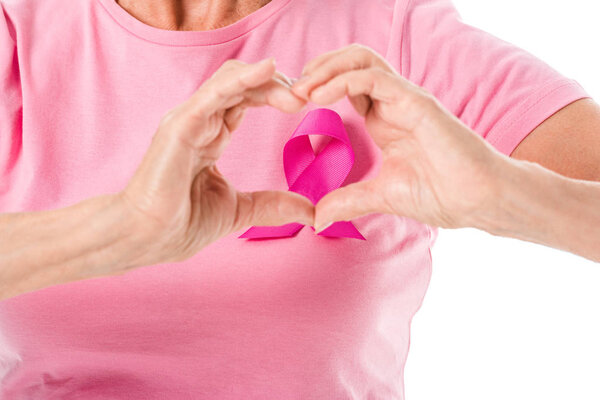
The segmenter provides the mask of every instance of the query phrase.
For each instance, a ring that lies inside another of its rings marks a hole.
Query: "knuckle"
[[[352,52],[356,53],[361,63],[366,66],[369,65],[373,65],[380,66],[383,70],[387,70],[392,69],[387,62],[382,56],[369,46],[363,44],[357,43],[353,43],[350,47]]]
[[[207,97],[213,99],[223,99],[227,97],[227,91],[225,87],[222,85],[218,85],[220,86],[213,87],[208,91],[208,95],[204,97],[206,98]]]
[[[178,106],[172,109],[171,109],[165,113],[159,122],[159,130],[166,129],[171,129],[177,125],[181,120],[183,116],[184,118],[184,113],[181,106]]]
[[[294,210],[292,203],[289,198],[288,199],[287,197],[276,203],[276,208],[277,216],[282,217],[286,217],[293,214],[293,208]]]
[[[250,193],[246,192],[238,192],[237,195],[237,207],[236,205],[234,220],[233,219],[234,230],[242,228],[249,225],[250,221],[254,220],[254,215],[251,214],[254,213],[254,201],[253,197]]]
[[[370,67],[368,70],[371,74],[376,75],[381,77],[386,76],[388,76],[388,72],[378,65],[377,65]]]
[[[361,56],[365,57],[369,57],[373,55],[373,50],[369,47],[365,45],[358,43],[354,43],[349,46],[349,49],[353,52],[357,53]]]
[[[176,118],[176,111],[175,109],[171,109],[164,115],[160,121],[160,126],[166,126],[171,125]]]
[[[190,100],[188,104],[180,110],[180,117],[186,119],[196,118],[205,116],[210,113],[210,109],[209,105],[211,101],[214,101],[213,94],[215,89],[211,88],[206,88],[196,93],[194,98]]]
[[[159,123],[158,132],[161,137],[170,138],[180,140],[189,140],[189,138],[193,136],[194,128],[203,120],[202,115],[187,109],[183,109],[167,113]]]
[[[378,67],[371,67],[366,69],[358,70],[356,74],[356,80],[363,83],[372,82],[379,79],[383,78],[385,75],[385,71]]]
[[[243,64],[240,60],[234,59],[227,59],[222,65],[222,67],[226,68],[230,68],[239,66]]]
[[[202,116],[203,117],[208,114],[207,106],[205,101],[198,101],[194,106],[193,111],[187,111],[183,114],[183,118],[187,121],[194,119],[197,120],[202,120]]]
[[[421,93],[416,94],[411,96],[407,96],[406,101],[406,107],[410,107],[410,109],[414,110],[415,114],[421,116],[417,119],[420,121],[423,118],[429,115],[436,115],[438,108],[438,103],[434,96],[430,95],[425,95]]]
[[[382,81],[386,80],[390,82],[398,82],[397,79],[398,77],[384,67],[379,65],[378,65],[371,68],[373,74],[378,80]]]
[[[430,110],[431,110],[435,109],[438,105],[438,100],[430,93],[425,91],[421,91],[418,97],[419,97],[421,106],[425,109]]]
[[[226,59],[221,65],[212,75],[207,81],[207,83],[213,83],[217,80],[222,79],[222,75],[225,75],[236,69],[240,68],[241,65],[245,64],[239,60],[235,59]]]
[[[311,73],[314,69],[318,62],[322,60],[324,55],[315,58],[309,61],[303,68],[301,72],[301,75],[307,75]]]

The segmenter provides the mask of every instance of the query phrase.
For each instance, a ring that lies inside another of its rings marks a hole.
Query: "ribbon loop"
[[[335,111],[325,108],[318,108],[307,113],[285,145],[283,152],[283,161],[285,174],[289,190],[303,195],[311,200],[315,204],[326,194],[340,187],[350,172],[354,162],[354,153],[349,139],[341,118]],[[238,238],[259,239],[266,238],[289,237],[295,235],[304,225],[296,222],[279,226],[252,226]],[[318,234],[322,236],[335,237],[345,237],[366,240],[351,222],[339,220]],[[308,135],[323,135],[331,138],[328,144],[316,156]]]

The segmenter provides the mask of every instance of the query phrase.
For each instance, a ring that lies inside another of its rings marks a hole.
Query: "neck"
[[[231,24],[245,17],[271,1],[269,0],[147,0],[143,1],[137,0],[116,0],[119,5],[138,20],[156,28],[171,30],[210,30],[220,28]]]

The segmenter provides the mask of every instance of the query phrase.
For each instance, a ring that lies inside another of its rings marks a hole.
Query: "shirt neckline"
[[[135,18],[113,0],[98,0],[115,21],[125,29],[136,36],[151,42],[165,45],[176,46],[199,46],[216,45],[230,41],[249,32],[261,24],[292,0],[273,0],[257,10],[232,24],[217,29],[204,31],[178,31],[162,29],[150,26]]]

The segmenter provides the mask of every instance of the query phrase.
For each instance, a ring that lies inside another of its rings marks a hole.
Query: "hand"
[[[451,228],[470,226],[494,195],[492,170],[499,169],[504,157],[450,113],[429,93],[400,76],[382,57],[369,48],[358,44],[318,56],[305,66],[302,77],[292,85],[292,91],[300,97],[321,105],[331,104],[347,96],[356,111],[364,117],[367,130],[383,153],[381,168],[376,178],[351,184],[331,192],[322,198],[316,206],[315,226],[317,233],[334,221],[349,220],[374,212],[395,214],[410,217],[431,225]]]
[[[136,218],[138,230],[145,232],[143,243],[147,248],[143,260],[137,260],[135,264],[142,265],[183,260],[192,256],[209,243],[249,225],[280,225],[292,222],[298,222],[309,225],[313,224],[314,208],[310,200],[296,193],[284,191],[237,192],[214,165],[231,139],[232,132],[241,124],[245,107],[268,105],[285,112],[298,112],[306,102],[293,95],[290,89],[290,80],[275,70],[274,59],[267,59],[255,64],[247,64],[230,59],[186,101],[166,114],[162,120],[147,153],[132,179],[120,195],[124,205]]]

